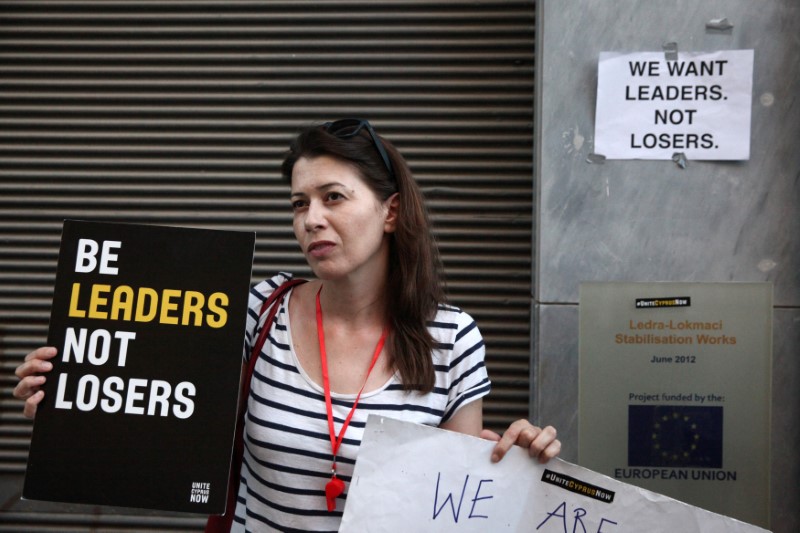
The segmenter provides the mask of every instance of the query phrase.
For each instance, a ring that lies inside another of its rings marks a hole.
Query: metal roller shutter
[[[21,403],[12,398],[13,371],[27,352],[45,342],[62,220],[72,218],[249,230],[258,232],[254,281],[281,269],[310,275],[293,241],[286,187],[279,179],[280,156],[301,124],[345,116],[365,116],[405,154],[427,196],[446,267],[450,300],[474,315],[487,341],[487,363],[495,388],[485,404],[486,426],[498,429],[528,414],[530,343],[532,224],[532,152],[534,1],[370,1],[35,1],[5,1],[0,4],[0,418],[0,475],[18,484],[24,470],[31,424],[21,416]],[[165,530],[198,529],[199,519],[180,517],[66,514],[67,506],[53,508],[54,514],[29,513],[6,502],[0,520],[0,531],[77,530],[97,528]]]

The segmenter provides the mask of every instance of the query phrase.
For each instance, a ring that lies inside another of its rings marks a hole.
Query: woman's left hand
[[[498,463],[513,445],[517,445],[527,449],[528,453],[532,458],[536,458],[541,463],[545,463],[559,454],[561,449],[561,444],[557,438],[557,431],[551,426],[540,428],[531,424],[528,420],[521,419],[512,423],[507,430],[503,433],[502,437],[493,431],[484,429],[480,436],[485,439],[497,442],[492,452],[491,460]]]

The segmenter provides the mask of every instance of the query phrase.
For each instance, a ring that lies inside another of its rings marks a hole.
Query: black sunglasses
[[[351,138],[359,134],[362,129],[366,129],[370,136],[374,145],[381,157],[391,179],[396,182],[396,179],[392,165],[384,146],[380,139],[368,121],[361,119],[349,118],[340,120],[333,122],[328,122],[323,125],[324,130],[334,136],[341,139],[346,139]]]

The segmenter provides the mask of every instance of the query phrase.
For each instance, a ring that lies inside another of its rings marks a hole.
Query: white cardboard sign
[[[556,458],[543,466],[530,458],[522,448],[515,447],[498,463],[490,463],[493,442],[448,431],[370,414],[350,486],[340,532],[438,531],[463,532],[505,531],[553,533],[575,532],[598,533],[651,532],[756,533],[764,530],[613,479]]]

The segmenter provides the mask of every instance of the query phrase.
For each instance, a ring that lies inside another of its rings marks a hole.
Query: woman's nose
[[[304,221],[304,226],[307,231],[313,231],[324,227],[326,222],[323,207],[317,201],[311,201],[309,204]]]

